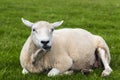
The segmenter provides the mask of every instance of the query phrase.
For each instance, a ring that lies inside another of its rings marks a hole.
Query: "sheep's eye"
[[[54,30],[55,29],[51,29],[52,33]]]
[[[34,28],[33,31],[36,31]]]

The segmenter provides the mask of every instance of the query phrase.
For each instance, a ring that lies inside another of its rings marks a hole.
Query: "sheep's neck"
[[[41,59],[41,58],[45,57],[44,56],[47,52],[37,47],[32,40],[31,38],[29,51],[31,52],[29,56],[31,60],[29,61],[32,61],[33,65],[37,65],[38,63]]]

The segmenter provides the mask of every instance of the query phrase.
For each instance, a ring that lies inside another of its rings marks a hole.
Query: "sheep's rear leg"
[[[104,49],[100,48],[98,48],[98,50],[99,54],[98,52],[100,59],[101,59],[104,66],[104,69],[101,75],[102,77],[110,75],[110,74],[112,71],[112,70],[109,65],[109,63],[106,56],[105,51]]]

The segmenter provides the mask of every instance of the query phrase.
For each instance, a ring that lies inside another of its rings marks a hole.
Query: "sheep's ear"
[[[64,20],[52,23],[52,27],[55,28],[61,25],[64,21],[62,21]]]
[[[25,18],[21,18],[22,21],[26,26],[31,27],[33,26],[33,23],[29,21],[24,19]]]

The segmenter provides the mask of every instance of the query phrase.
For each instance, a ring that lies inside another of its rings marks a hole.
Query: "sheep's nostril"
[[[50,42],[48,41],[41,41],[42,44],[46,45],[46,44]]]

